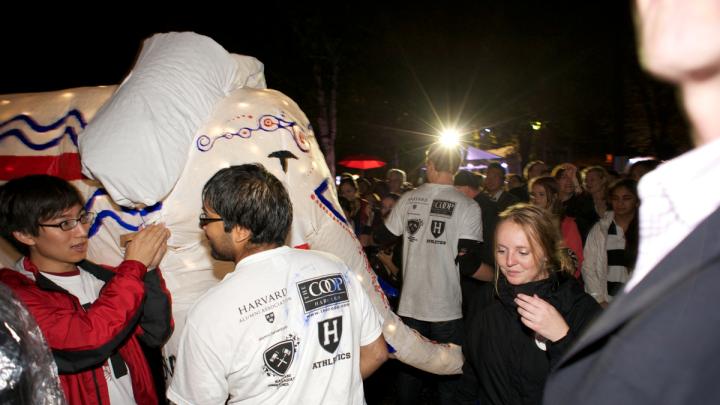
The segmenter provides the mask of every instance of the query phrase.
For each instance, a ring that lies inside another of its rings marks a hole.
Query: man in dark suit
[[[493,163],[489,164],[486,170],[486,176],[483,185],[485,189],[485,193],[494,201],[497,203],[499,212],[502,212],[510,206],[520,202],[516,196],[505,191],[505,183],[506,171],[504,167],[498,163]]]
[[[690,120],[694,128],[695,149],[665,164],[643,177],[639,187],[641,197],[639,257],[632,278],[606,311],[576,342],[557,365],[546,385],[544,403],[549,404],[693,404],[720,403],[720,360],[720,239],[717,234],[720,227],[720,187],[706,187],[708,181],[715,185],[720,175],[720,115],[716,112],[720,101],[720,2],[713,0],[635,0],[643,66],[655,75],[678,85]]]

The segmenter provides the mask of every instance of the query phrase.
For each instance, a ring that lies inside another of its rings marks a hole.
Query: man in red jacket
[[[62,388],[70,404],[154,404],[158,402],[151,373],[138,339],[150,347],[163,345],[172,332],[171,301],[159,269],[155,269],[165,252],[169,232],[163,225],[151,225],[141,230],[127,246],[124,261],[115,269],[104,268],[87,261],[88,229],[96,214],[84,210],[81,196],[71,184],[60,178],[44,175],[34,175],[13,180],[0,187],[0,233],[25,255],[13,268],[0,270],[0,282],[5,283],[25,305],[38,323],[52,352],[59,371]]]

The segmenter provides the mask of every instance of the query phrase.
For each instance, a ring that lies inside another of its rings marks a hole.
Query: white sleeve
[[[482,234],[481,210],[479,205],[472,200],[472,204],[467,205],[460,222],[460,230],[457,238],[470,240],[483,241]]]
[[[224,366],[219,358],[205,342],[200,334],[188,319],[180,340],[176,363],[171,384],[167,391],[167,398],[178,405],[207,404],[225,404],[228,396],[228,387],[224,372]]]
[[[605,236],[600,221],[593,226],[589,234],[583,252],[584,259],[581,272],[585,286],[585,291],[593,297],[598,302],[607,302],[607,264],[606,257],[607,253],[604,244],[604,240]]]
[[[403,221],[403,217],[406,211],[406,202],[408,198],[408,192],[401,197],[391,211],[388,217],[385,221],[385,225],[388,230],[394,235],[399,236],[403,234],[404,226]]]

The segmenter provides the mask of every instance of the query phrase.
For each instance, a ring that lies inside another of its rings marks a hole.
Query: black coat
[[[718,288],[720,284],[720,210],[717,210],[674,249],[639,283],[628,293],[616,297],[604,313],[576,342],[558,364],[548,382],[545,395],[545,405],[581,404],[631,404],[635,405],[658,404],[720,404],[720,385],[717,380],[720,373],[720,293]]]
[[[463,371],[463,383],[459,395],[460,402],[471,403],[479,397],[481,405],[540,404],[544,385],[552,365],[557,362],[581,330],[600,313],[601,309],[594,299],[585,293],[577,281],[570,276],[556,273],[547,279],[518,286],[509,285],[503,276],[498,282],[498,293],[491,283],[486,286],[480,298],[474,301],[466,323],[466,337],[463,349],[465,360]],[[554,343],[546,342],[546,352],[537,345],[534,332],[522,324],[513,300],[518,293],[535,294],[552,304],[563,316],[570,328],[567,336]]]

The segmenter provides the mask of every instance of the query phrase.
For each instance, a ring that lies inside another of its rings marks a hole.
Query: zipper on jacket
[[[98,404],[102,404],[103,403],[102,398],[100,391],[99,386],[97,379],[97,369],[93,370],[91,370],[93,378],[93,381],[97,398],[98,400]],[[89,303],[85,305],[80,304],[80,308],[85,312],[87,312],[87,308],[92,304]],[[73,301],[73,305],[75,306],[79,304],[77,297],[74,298],[77,298]],[[102,370],[102,365],[100,368],[101,372]]]
[[[99,387],[97,380],[97,374],[96,376],[97,370],[92,370],[93,380],[97,397],[98,399],[98,404],[102,404],[103,403]]]

